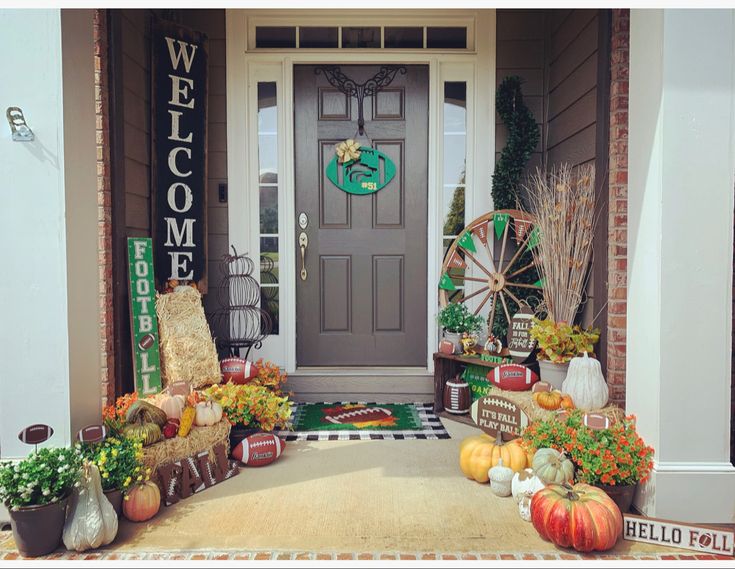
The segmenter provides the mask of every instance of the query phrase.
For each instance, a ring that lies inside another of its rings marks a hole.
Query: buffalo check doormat
[[[450,439],[449,435],[438,416],[433,413],[433,405],[420,403],[400,404],[366,403],[341,402],[343,403],[294,403],[292,415],[292,431],[279,431],[275,434],[289,441],[305,440],[309,441],[330,440],[379,440]]]

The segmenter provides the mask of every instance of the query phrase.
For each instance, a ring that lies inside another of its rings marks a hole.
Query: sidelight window
[[[466,181],[467,113],[467,93],[466,82],[446,81],[444,85],[443,112],[443,157],[442,190],[443,251],[445,253],[456,237],[461,233],[465,226]],[[462,287],[463,282],[459,281],[455,283],[458,289]]]
[[[258,140],[260,252],[261,307],[269,314],[273,325],[271,334],[277,335],[279,331],[279,295],[280,291],[279,272],[280,249],[278,220],[279,208],[278,129],[277,86],[275,82],[259,82],[257,95],[258,99]]]

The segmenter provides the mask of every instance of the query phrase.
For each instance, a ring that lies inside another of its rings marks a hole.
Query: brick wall
[[[97,161],[98,229],[98,257],[100,276],[99,300],[100,304],[101,370],[101,403],[104,407],[115,394],[113,337],[112,264],[112,210],[110,168],[109,103],[108,78],[108,31],[106,10],[95,10],[94,23],[96,129]]]
[[[626,9],[612,9],[610,110],[609,149],[609,203],[608,236],[608,327],[607,348],[608,380],[612,401],[622,406],[625,402],[626,360],[627,259],[628,115],[629,44],[629,25],[630,11]]]

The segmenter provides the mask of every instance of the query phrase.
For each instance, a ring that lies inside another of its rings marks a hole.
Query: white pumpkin
[[[519,495],[518,505],[520,517],[525,521],[530,522],[531,520],[531,506],[532,494],[528,492]]]
[[[562,453],[552,448],[543,448],[536,451],[533,458],[533,469],[537,477],[545,484],[560,484],[572,481],[574,476],[574,463]]]
[[[503,497],[511,496],[511,484],[514,472],[511,468],[504,466],[502,458],[498,460],[497,465],[489,469],[488,474],[490,481],[490,487],[492,492],[498,496]]]
[[[214,401],[198,402],[195,408],[195,417],[194,424],[197,426],[210,426],[216,424],[221,420],[223,412],[222,407]]]
[[[602,373],[600,362],[591,357],[585,352],[583,357],[576,357],[571,360],[566,378],[562,385],[562,391],[570,395],[576,408],[586,411],[601,409],[607,404],[609,396],[609,390]]]
[[[182,395],[162,395],[156,402],[157,406],[166,413],[167,419],[180,419],[182,411],[186,405],[186,398]]]
[[[523,494],[528,493],[532,495],[546,486],[541,479],[536,476],[531,468],[527,468],[514,474],[511,484],[512,496],[517,502]]]
[[[118,520],[117,515],[113,507],[102,491],[100,474],[97,465],[90,463],[85,463],[84,470],[77,488],[75,488],[70,500],[69,509],[65,522],[62,536],[63,542],[67,549],[80,552],[109,544],[115,539],[118,529]]]

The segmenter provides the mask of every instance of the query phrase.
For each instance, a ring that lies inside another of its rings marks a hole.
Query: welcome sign
[[[206,35],[172,23],[156,21],[152,30],[152,152],[153,232],[156,272],[160,285],[168,280],[195,281],[200,291],[205,294],[207,285],[206,200],[207,163],[206,158],[207,114],[208,48]]]

